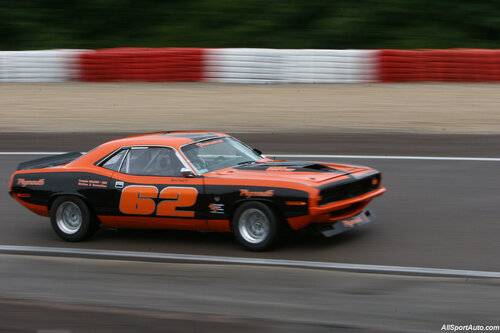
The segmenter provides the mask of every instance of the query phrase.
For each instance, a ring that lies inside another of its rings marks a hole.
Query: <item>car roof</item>
[[[165,131],[163,132],[159,132],[136,135],[109,141],[97,147],[71,164],[75,165],[84,165],[88,163],[93,163],[97,160],[102,158],[122,147],[133,146],[169,146],[178,149],[182,146],[191,143],[216,138],[228,136],[228,134],[216,132],[202,131]]]
[[[166,131],[164,132],[158,132],[145,134],[135,135],[111,141],[105,144],[120,144],[120,146],[143,145],[166,145],[178,148],[185,144],[219,137],[228,136],[228,134],[216,132],[202,131]]]

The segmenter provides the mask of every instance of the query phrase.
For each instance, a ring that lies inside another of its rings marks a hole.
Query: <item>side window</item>
[[[126,153],[127,153],[128,149],[123,149],[116,153],[101,166],[103,167],[112,170],[117,171],[120,166],[122,160]]]
[[[120,172],[133,175],[158,176],[181,176],[180,170],[184,166],[177,157],[173,149],[164,147],[135,147],[130,149],[129,154],[127,154],[120,170]]]

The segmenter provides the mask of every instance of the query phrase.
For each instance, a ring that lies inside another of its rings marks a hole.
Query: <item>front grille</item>
[[[380,175],[375,175],[360,180],[356,180],[345,184],[339,185],[334,185],[328,188],[321,190],[320,193],[322,199],[318,203],[319,205],[323,205],[335,202],[349,199],[354,198],[377,189],[380,185]]]
[[[364,204],[359,202],[348,206],[348,207],[338,210],[334,211],[330,213],[330,218],[335,218],[340,216],[345,215],[358,209]]]

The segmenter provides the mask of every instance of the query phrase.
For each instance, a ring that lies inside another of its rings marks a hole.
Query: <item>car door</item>
[[[184,177],[181,173],[181,168],[189,168],[174,148],[162,146],[142,146],[138,147],[126,147],[116,153],[120,155],[113,166],[116,170],[113,174],[109,183],[110,208],[107,215],[99,216],[102,223],[109,226],[118,227],[141,228],[164,228],[198,230],[206,230],[206,218],[201,208],[204,189],[203,184],[203,178],[199,176]],[[105,163],[102,167],[108,167]]]

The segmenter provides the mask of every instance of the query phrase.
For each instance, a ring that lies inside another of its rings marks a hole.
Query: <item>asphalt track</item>
[[[65,309],[74,320],[72,329],[86,327],[81,325],[75,326],[80,312],[101,313],[95,306],[103,306],[110,315],[135,321],[128,326],[139,328],[152,318],[172,324],[176,331],[195,331],[196,326],[182,324],[182,320],[203,322],[203,328],[229,331],[236,326],[272,331],[309,331],[352,330],[438,331],[444,323],[498,324],[500,304],[498,279],[485,280],[361,274],[271,267],[228,267],[217,265],[194,265],[98,261],[87,259],[38,258],[1,255],[1,309],[19,308],[39,320],[32,322],[40,327],[61,304],[71,303],[75,307]],[[0,244],[194,254],[366,264],[444,268],[500,272],[498,256],[500,252],[498,206],[500,161],[357,159],[335,159],[335,161],[369,165],[382,171],[388,192],[371,205],[378,217],[376,222],[328,240],[305,232],[289,235],[277,249],[262,254],[243,251],[229,234],[170,231],[100,230],[90,242],[74,244],[62,242],[53,234],[47,219],[32,214],[13,201],[6,193],[0,194]],[[306,135],[291,134],[241,134],[237,136],[268,153],[319,154],[499,157],[500,136],[411,135],[399,134],[328,134]],[[43,135],[0,134],[0,151],[50,151],[87,150],[99,142],[118,135],[112,133],[103,135],[67,134]],[[7,188],[10,174],[18,163],[34,157],[18,155],[0,155],[0,187]],[[99,297],[84,298],[93,285]],[[2,322],[15,327],[15,319]],[[138,311],[128,316],[124,309]],[[22,329],[34,329],[25,323]],[[187,317],[174,316],[178,311]],[[199,317],[185,313],[204,314]]]

